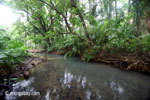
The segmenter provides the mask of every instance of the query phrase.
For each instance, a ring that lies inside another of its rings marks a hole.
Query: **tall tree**
[[[141,7],[141,0],[133,0],[134,8],[136,12],[135,13],[135,17],[136,21],[135,19],[136,23],[137,31],[137,35],[139,38],[138,52],[139,57],[142,56],[142,49],[141,36],[142,32],[141,29],[142,31],[141,26],[141,18],[142,20],[141,15],[141,11],[142,13],[141,9],[143,9],[139,7]]]

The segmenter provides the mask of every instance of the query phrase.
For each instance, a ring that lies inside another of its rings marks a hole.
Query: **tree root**
[[[135,55],[120,55],[122,54],[114,55],[109,55],[101,54],[94,58],[94,61],[101,62],[108,64],[115,65],[113,66],[119,67],[126,70],[132,70],[144,72],[150,72],[150,57],[148,57],[143,55],[142,57],[138,57]]]

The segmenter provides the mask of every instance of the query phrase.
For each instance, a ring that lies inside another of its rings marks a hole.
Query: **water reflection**
[[[87,100],[90,100],[91,98],[91,91],[87,90],[86,92],[86,96]]]
[[[62,87],[67,86],[69,89],[71,87],[70,83],[71,83],[74,77],[73,74],[69,73],[66,71],[65,70],[64,78],[63,82]]]
[[[65,60],[61,58],[61,60],[58,56],[57,59],[50,59],[48,56],[48,61],[38,66],[34,69],[33,70],[31,74],[34,78],[29,81],[30,82],[23,81],[23,84],[17,85],[15,86],[20,86],[25,88],[25,91],[34,91],[36,90],[40,92],[40,96],[35,98],[35,97],[30,96],[25,98],[23,97],[18,98],[18,100],[71,100],[146,100],[146,96],[150,95],[149,94],[148,91],[150,88],[150,81],[148,76],[144,76],[140,74],[131,73],[125,72],[123,72],[117,69],[100,64],[95,64],[85,63],[75,60]]]
[[[15,99],[22,95],[26,95],[25,94],[25,93],[30,92],[34,92],[35,91],[33,87],[29,87],[31,83],[35,82],[34,81],[34,78],[32,77],[30,78],[28,79],[30,80],[24,80],[15,84],[13,84],[13,91],[7,94],[6,95],[6,100],[17,100]],[[24,94],[23,93],[24,91]]]
[[[50,91],[48,90],[45,96],[45,100],[51,100],[50,95]]]
[[[85,100],[91,100],[92,92],[96,92],[92,90],[91,91],[92,85],[93,87],[92,83],[88,82],[86,77],[82,76],[78,76],[78,77],[74,75],[67,71],[65,71],[64,76],[64,77],[60,79],[61,85],[62,83],[62,88],[72,88],[70,87],[75,88],[71,86],[73,86],[74,83],[76,87],[77,85],[77,90],[78,88],[81,93],[83,91],[80,89],[84,89],[83,92],[84,92],[84,96],[86,97],[83,97],[87,99]],[[113,80],[111,83],[110,81],[110,85],[109,87],[111,90],[109,92],[119,93],[117,94],[120,95],[124,93],[124,90],[119,83],[115,83]],[[98,91],[100,90],[96,89],[98,90],[97,93],[93,95],[93,97],[94,99],[92,100],[100,100],[102,97],[99,93]],[[106,81],[102,84],[100,85],[105,86],[106,86],[108,85]],[[53,93],[57,92],[56,91],[56,89],[53,90],[56,92],[51,92]],[[116,100],[116,97],[115,98]]]
[[[120,85],[115,83],[115,82],[112,81],[110,84],[111,89],[118,92],[120,94],[121,94],[125,91],[124,90]]]
[[[82,87],[85,88],[86,82],[86,77],[83,77],[82,80]]]

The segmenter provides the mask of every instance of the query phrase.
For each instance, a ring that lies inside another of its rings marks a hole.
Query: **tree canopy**
[[[61,51],[67,56],[79,56],[83,59],[88,61],[95,59],[95,57],[101,54],[112,54],[116,53],[122,54],[126,53],[127,54],[132,54],[136,55],[141,56],[145,54],[149,55],[150,47],[149,45],[150,41],[150,4],[149,0],[20,0],[22,1],[16,0],[3,0],[4,3],[7,4],[16,10],[20,14],[21,14],[24,19],[24,21],[19,20],[14,24],[12,29],[11,34],[18,34],[17,37],[21,39],[25,45],[33,49],[37,49],[42,50],[47,52],[56,51]]]

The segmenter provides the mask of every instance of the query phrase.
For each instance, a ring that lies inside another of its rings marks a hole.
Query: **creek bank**
[[[94,58],[89,61],[94,62],[99,62],[114,66],[115,67],[120,68],[124,70],[128,70],[141,72],[146,74],[150,74],[150,56],[146,54],[142,54],[144,55],[140,57],[138,55],[134,54],[130,54],[126,53],[122,54],[123,53],[113,54],[107,54],[103,52],[101,52],[95,56],[94,57]],[[51,54],[60,55],[64,55],[65,53],[65,51],[57,51],[47,52],[36,50],[30,50],[30,52],[35,53],[44,53]],[[82,60],[85,61],[85,57],[82,56],[82,54],[80,54],[76,57],[78,57]]]
[[[120,69],[127,70],[136,71],[141,72],[146,74],[150,74],[150,56],[146,55],[144,55],[140,57],[136,55],[132,54],[102,54],[102,53],[94,57],[93,61],[97,62],[101,62],[106,64],[113,65],[115,67],[122,68]]]
[[[33,53],[44,53],[49,54],[60,55],[64,55],[65,53],[65,51],[50,51],[50,52],[43,50],[28,50],[28,52]]]
[[[44,60],[45,59],[41,57],[29,56],[25,58],[24,62],[21,63],[17,65],[13,71],[8,73],[0,73],[1,77],[0,75],[0,98],[3,98],[4,100],[5,95],[5,91],[7,91],[11,92],[12,90],[12,85],[20,80],[24,79],[28,79],[30,75],[29,69],[43,62]]]

